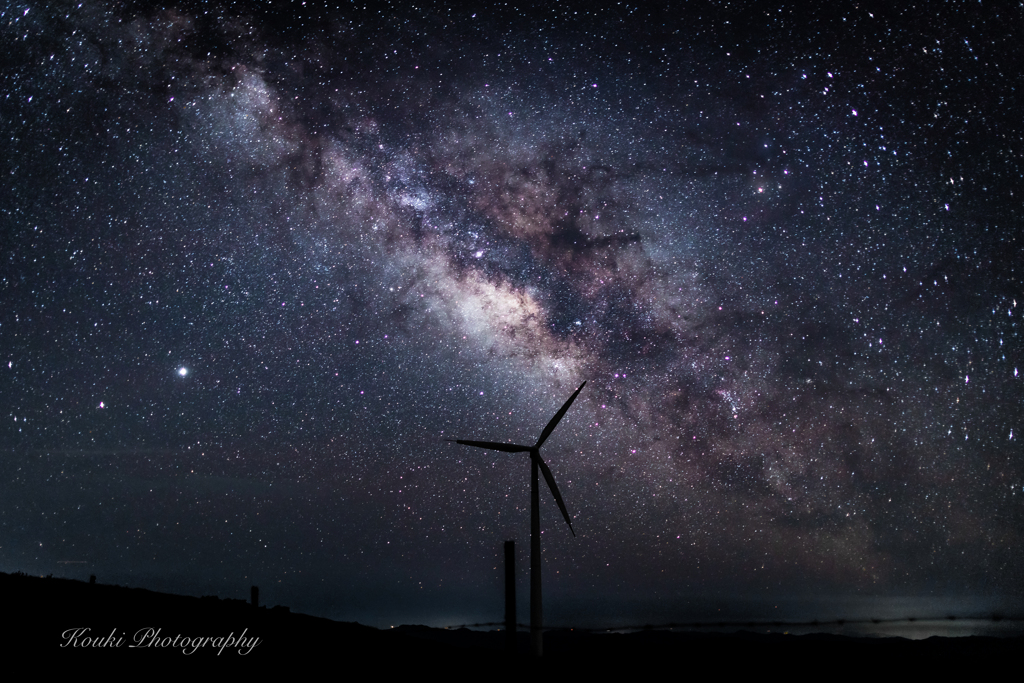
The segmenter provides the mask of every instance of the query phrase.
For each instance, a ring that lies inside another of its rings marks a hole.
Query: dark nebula
[[[341,619],[459,623],[500,617],[502,541],[516,537],[525,564],[529,525],[527,459],[455,446],[446,437],[531,443],[554,410],[586,379],[587,387],[544,449],[579,534],[573,540],[550,499],[542,502],[549,621],[568,624],[615,613],[628,620],[688,601],[816,596],[1021,598],[1024,561],[1022,198],[1022,8],[998,3],[853,4],[686,3],[675,9],[559,3],[520,9],[397,3],[326,9],[313,4],[3,2],[0,6],[0,293],[0,447],[0,570],[100,579],[162,590],[241,597],[256,583],[270,602]]]

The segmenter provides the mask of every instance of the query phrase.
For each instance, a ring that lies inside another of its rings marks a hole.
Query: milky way
[[[422,621],[500,616],[501,541],[528,541],[528,469],[524,459],[449,444],[446,437],[529,442],[581,381],[589,384],[544,449],[579,533],[573,540],[550,500],[542,502],[547,600],[567,624],[603,600],[640,615],[650,604],[696,596],[883,595],[1020,595],[1024,515],[1021,240],[1021,9],[952,3],[876,13],[854,5],[808,13],[785,3],[691,4],[673,14],[623,5],[525,11],[379,7],[274,11],[197,3],[169,7],[7,2],[0,9],[2,224],[0,570],[78,576],[177,591],[242,596],[253,582],[274,600],[322,615],[370,620],[395,613]]]

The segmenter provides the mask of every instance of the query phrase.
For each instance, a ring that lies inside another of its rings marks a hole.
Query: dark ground
[[[668,673],[683,678],[728,675],[896,676],[947,675],[954,671],[983,676],[997,675],[1019,658],[1024,638],[932,638],[920,642],[897,638],[854,638],[821,634],[803,636],[742,632],[731,634],[666,632],[654,630],[626,634],[555,630],[545,634],[545,656],[541,664],[528,657],[528,633],[519,632],[519,652],[511,657],[504,652],[504,633],[407,626],[386,630],[294,613],[283,607],[257,608],[242,600],[171,595],[139,589],[62,579],[0,573],[0,594],[4,595],[3,648],[8,662],[36,663],[44,669],[88,670],[94,667],[171,669],[255,671],[289,669],[301,675],[329,668],[341,676],[458,674],[507,678],[523,673],[532,677],[587,675],[597,678]],[[209,640],[194,648],[194,637],[242,637],[247,640],[221,648],[223,641]],[[250,647],[253,636],[260,642]]]

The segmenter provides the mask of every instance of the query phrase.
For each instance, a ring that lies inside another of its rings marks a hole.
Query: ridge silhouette
[[[2,635],[8,662],[31,664],[78,675],[87,667],[152,667],[170,671],[177,665],[192,675],[218,664],[224,673],[267,676],[272,671],[290,675],[319,666],[334,667],[343,674],[405,674],[420,679],[432,672],[521,680],[523,674],[550,681],[557,676],[608,678],[677,670],[681,662],[694,657],[726,665],[731,672],[763,677],[765,662],[784,662],[788,676],[841,673],[876,678],[880,672],[906,678],[948,677],[957,669],[976,677],[979,664],[996,671],[1017,666],[1024,637],[932,637],[922,641],[896,637],[855,637],[824,634],[790,635],[739,630],[731,633],[674,632],[649,628],[629,634],[557,627],[548,632],[549,650],[543,662],[527,659],[508,660],[504,632],[406,625],[385,629],[271,608],[255,607],[249,601],[211,596],[194,597],[57,577],[48,578],[0,572],[0,594],[5,595]],[[239,644],[218,653],[218,647],[203,645],[188,656],[182,646],[129,648],[138,629],[161,629],[161,637],[243,635],[260,641],[247,652]],[[62,635],[72,628],[90,628],[86,635],[106,642],[115,628],[123,646],[60,647],[68,642]],[[528,636],[516,637],[520,654],[528,651]]]

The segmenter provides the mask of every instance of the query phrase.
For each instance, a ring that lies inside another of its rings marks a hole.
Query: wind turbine
[[[535,656],[541,656],[543,648],[541,581],[540,528],[539,507],[538,469],[542,473],[560,510],[574,537],[575,535],[567,510],[550,470],[540,456],[540,448],[554,430],[587,382],[583,382],[548,423],[534,446],[529,446],[495,442],[449,439],[459,444],[511,453],[529,452],[531,460],[531,532],[530,593],[531,597],[530,622],[532,650]]]

